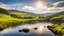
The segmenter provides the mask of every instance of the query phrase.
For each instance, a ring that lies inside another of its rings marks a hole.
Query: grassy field
[[[16,15],[22,17],[28,17],[32,15],[30,15],[25,13],[17,12],[10,12],[10,14]]]

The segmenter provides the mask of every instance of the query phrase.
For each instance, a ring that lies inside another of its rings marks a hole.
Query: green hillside
[[[12,17],[8,14],[10,14],[10,12],[4,9],[0,8],[0,21],[7,22],[5,21],[12,20],[19,20],[19,19]]]
[[[31,17],[31,15],[26,13],[18,12],[10,12],[10,15],[13,17],[21,19],[28,17],[27,18]]]
[[[50,17],[51,20],[54,19],[62,18],[60,19],[64,20],[64,11],[61,12],[57,13],[51,16]]]
[[[27,13],[18,11],[11,11],[0,8],[0,30],[13,26],[19,25],[25,23],[35,23],[37,21],[43,21],[44,19],[44,17],[34,17],[32,12],[32,16],[31,13]]]

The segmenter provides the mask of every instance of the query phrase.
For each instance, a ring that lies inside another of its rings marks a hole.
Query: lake
[[[42,23],[38,23],[30,24],[26,24],[13,27],[8,27],[10,28],[4,29],[4,30],[0,32],[0,36],[54,36],[54,34],[47,28],[48,24],[50,26],[54,24],[50,23],[45,22],[45,24],[43,21]],[[26,28],[30,30],[28,33],[20,32],[18,31],[21,30],[24,28]],[[37,27],[37,30],[36,30],[33,28]]]

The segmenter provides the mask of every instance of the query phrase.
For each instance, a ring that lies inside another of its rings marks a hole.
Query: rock
[[[26,28],[23,29],[18,31],[21,32],[28,33],[30,30]]]
[[[62,28],[63,30],[64,28],[64,27]]]
[[[37,30],[37,27],[33,28],[36,30]]]
[[[0,31],[3,31],[4,29],[5,28],[0,28]]]
[[[50,27],[52,26],[47,26],[48,29],[52,28]]]
[[[24,27],[23,32],[27,33],[31,30],[25,28]]]

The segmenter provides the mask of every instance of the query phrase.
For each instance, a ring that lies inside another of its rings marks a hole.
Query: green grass
[[[21,21],[23,19],[20,19],[14,18],[8,15],[2,14],[0,14],[0,21],[4,22],[8,22],[12,20],[14,20]]]
[[[22,17],[25,17],[32,16],[26,13],[16,12],[10,12],[10,14],[11,14]]]
[[[12,19],[10,20],[16,19],[18,18],[14,18],[8,15],[2,14],[0,14],[0,21],[1,19],[5,20],[9,20]]]
[[[56,28],[53,28],[59,31],[63,30],[61,29],[63,28],[59,25],[57,24],[55,24],[53,25],[51,26]]]
[[[61,18],[61,20],[64,20],[64,11],[60,12],[50,16],[49,19],[52,20],[56,19]]]
[[[54,28],[54,30],[58,30],[59,31],[56,33],[61,34],[59,32],[62,31],[63,36],[64,34],[64,29],[62,29],[63,27],[61,26],[62,24],[61,25],[55,24],[51,26],[53,30],[53,26]],[[64,24],[62,25],[64,26]]]
[[[64,20],[64,15],[61,15],[51,18],[51,20],[59,18],[63,18],[61,19]]]

